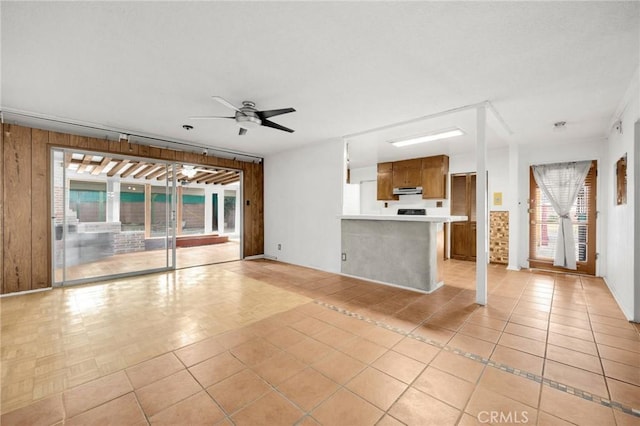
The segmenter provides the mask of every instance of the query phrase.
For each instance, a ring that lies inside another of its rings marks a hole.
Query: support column
[[[151,228],[152,222],[151,224],[152,219],[151,208],[152,208],[151,203],[152,199],[151,184],[145,184],[144,189],[145,217],[144,221],[145,237],[148,240],[151,236]]]
[[[520,234],[519,230],[520,220],[520,207],[519,184],[519,148],[517,143],[511,141],[509,147],[509,180],[507,196],[508,196],[509,222],[509,248],[508,265],[507,269],[512,270],[520,270],[519,259],[519,244]]]
[[[634,232],[634,254],[631,258],[634,263],[634,304],[633,321],[640,322],[640,259],[638,258],[640,254],[640,164],[640,119],[634,125],[634,139],[633,162],[633,182],[634,192],[632,196],[634,209],[633,216]]]
[[[218,234],[222,235],[226,232],[225,228],[224,205],[224,189],[218,191]]]
[[[182,235],[183,219],[183,201],[182,199],[183,189],[182,185],[177,187],[176,195],[177,199],[176,200],[176,210],[177,208],[176,218],[177,222],[176,227],[176,235],[178,236]]]
[[[210,234],[213,232],[212,225],[213,210],[212,203],[212,191],[207,185],[204,189],[204,234]]]
[[[476,168],[477,172],[476,187],[476,218],[477,222],[476,247],[476,303],[483,305],[487,305],[487,274],[488,252],[488,213],[487,208],[488,204],[487,175],[486,123],[486,106],[482,105],[477,108],[477,124],[476,141]]]
[[[121,186],[120,182],[112,179],[107,179],[107,191],[106,214],[106,222],[120,222],[120,190]]]

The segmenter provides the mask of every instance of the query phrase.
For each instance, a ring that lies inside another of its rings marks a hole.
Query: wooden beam
[[[232,171],[224,174],[219,177],[218,178],[211,181],[210,182],[210,183],[215,184],[217,184],[233,176],[237,175],[238,172]]]
[[[167,173],[167,169],[165,165],[160,165],[160,168],[145,176],[147,177],[144,177],[148,180],[154,179],[155,178],[163,174],[165,174]]]
[[[120,175],[121,178],[125,178],[129,176],[135,171],[139,169],[140,167],[144,167],[146,165],[144,162],[140,162],[136,163],[134,162],[131,167],[122,173]]]
[[[113,177],[114,176],[128,164],[129,164],[129,160],[127,159],[123,159],[125,160],[122,160],[107,173],[108,178],[109,177]]]
[[[111,162],[111,158],[107,157],[104,157],[102,161],[97,165],[94,165],[94,167],[91,173],[93,175],[99,175],[106,166]]]
[[[214,179],[215,179],[221,175],[220,173],[205,173],[204,176],[203,176],[196,180],[196,183],[205,183],[205,184]]]
[[[238,175],[235,176],[219,183],[221,185],[225,185],[230,184],[236,182],[237,182],[240,180],[240,176]]]
[[[145,175],[154,170],[157,166],[156,164],[152,164],[147,166],[142,169],[137,173],[134,176],[136,179],[144,177]]]
[[[77,171],[78,174],[82,174],[86,169],[88,165],[90,165],[93,155],[84,155],[81,163]]]
[[[193,177],[187,179],[191,182],[195,182],[194,181],[199,183],[200,181],[209,176],[211,176],[211,173],[205,172],[199,172]]]
[[[68,168],[69,166],[73,161],[72,154],[68,152],[65,152],[64,157],[64,168]]]

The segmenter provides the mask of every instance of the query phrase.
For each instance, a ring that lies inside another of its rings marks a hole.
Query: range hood
[[[402,187],[394,188],[393,191],[393,195],[397,195],[418,194],[422,194],[422,188],[423,187],[420,186],[416,187]]]

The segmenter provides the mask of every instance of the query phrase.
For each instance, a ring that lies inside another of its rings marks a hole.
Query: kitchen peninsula
[[[363,278],[386,284],[403,287],[423,292],[430,293],[443,285],[444,240],[443,223],[467,220],[465,216],[387,215],[346,215],[341,217],[342,245],[342,263],[341,272],[347,275]]]

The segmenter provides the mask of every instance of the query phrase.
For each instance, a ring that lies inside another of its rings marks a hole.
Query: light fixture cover
[[[457,128],[444,130],[429,134],[419,136],[415,136],[407,138],[389,142],[397,147],[401,147],[411,145],[445,139],[458,136],[465,134],[461,129]]]
[[[184,165],[182,169],[182,174],[189,178],[193,178],[197,173],[197,170],[195,170],[194,166],[186,165]]]

